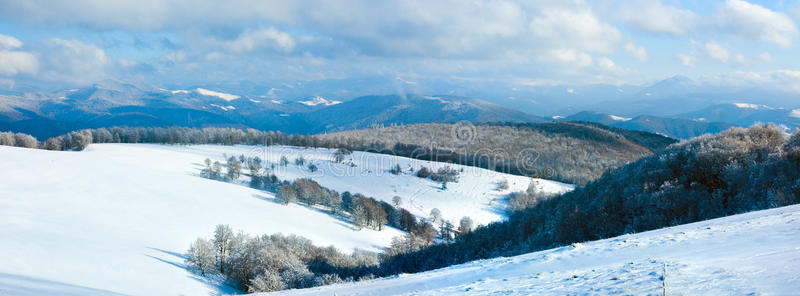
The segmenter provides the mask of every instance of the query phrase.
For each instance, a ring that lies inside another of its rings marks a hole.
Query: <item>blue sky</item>
[[[266,1],[140,0],[0,1],[0,6],[0,88],[12,88],[18,83],[81,86],[108,78],[167,87],[253,82],[267,86],[388,76],[386,84],[402,82],[407,85],[430,80],[468,82],[502,82],[514,85],[607,84],[645,84],[679,74],[719,85],[748,83],[800,92],[800,28],[800,1],[654,1],[650,0],[606,1],[379,1],[359,0],[337,1]]]

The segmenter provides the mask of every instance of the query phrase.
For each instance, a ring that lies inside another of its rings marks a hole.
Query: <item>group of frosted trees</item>
[[[311,136],[297,135],[289,135],[278,132],[266,132],[253,129],[221,128],[205,128],[201,129],[182,127],[110,127],[108,128],[86,129],[75,131],[40,142],[30,135],[9,133],[0,133],[0,145],[17,146],[29,148],[38,148],[52,150],[83,150],[91,143],[147,143],[170,144],[212,144],[231,145],[238,144],[261,145],[281,144],[303,146],[311,146],[309,140],[303,140]]]
[[[7,146],[13,146],[27,148],[39,148],[39,143],[36,138],[26,134],[20,133],[4,132],[0,132],[0,145]]]
[[[531,183],[525,191],[517,192],[510,194],[509,199],[509,208],[512,212],[516,211],[520,211],[534,206],[539,202],[544,200],[554,195],[538,190],[535,183]],[[499,188],[503,188],[507,189],[508,187],[507,181],[503,180],[507,183],[503,185],[502,181]]]
[[[276,202],[285,205],[296,203],[311,207],[318,207],[328,210],[330,214],[348,219],[358,228],[366,228],[381,230],[387,225],[406,231],[424,239],[424,245],[431,245],[437,237],[442,242],[450,242],[455,234],[464,232],[465,227],[454,227],[451,222],[441,219],[441,214],[437,208],[432,214],[430,221],[417,219],[413,214],[401,207],[402,198],[398,196],[393,198],[393,204],[378,200],[358,193],[354,194],[347,192],[341,193],[324,187],[310,178],[301,178],[290,182],[281,180],[273,173],[274,165],[268,165],[258,157],[225,156],[225,164],[207,158],[199,175],[206,178],[228,182],[238,181],[243,174],[243,170],[247,170],[250,180],[250,187],[275,192]],[[441,176],[457,179],[458,172],[448,167],[439,170]],[[300,156],[294,159],[295,165],[301,167],[309,162]],[[335,161],[342,155],[347,155],[352,152],[337,150],[334,154]],[[286,166],[290,163],[288,157],[282,156],[278,165]],[[338,159],[339,163],[344,159]]]
[[[44,142],[40,142],[32,136],[20,133],[0,132],[0,145],[21,147],[28,148],[38,148],[50,150],[82,150],[92,143],[105,143],[105,138],[94,141],[92,132],[85,131],[79,131],[71,132],[65,135],[48,139]],[[107,132],[106,128],[102,130]]]
[[[410,273],[439,268],[468,261],[499,256],[511,256],[578,242],[612,237],[757,210],[800,203],[800,131],[790,136],[776,126],[757,125],[749,128],[734,128],[719,134],[703,136],[671,146],[661,153],[640,160],[614,170],[601,178],[556,197],[539,196],[535,191],[519,193],[517,210],[511,213],[507,221],[490,224],[460,236],[454,243],[434,245],[393,256],[382,261],[381,276],[399,273]]]
[[[310,240],[294,235],[285,236],[280,234],[256,236],[252,236],[239,232],[234,232],[228,225],[218,225],[211,239],[199,238],[192,243],[188,251],[186,262],[190,269],[204,276],[215,274],[224,275],[228,281],[238,288],[251,293],[274,291],[286,289],[304,288],[355,280],[370,276],[379,265],[378,257],[371,253],[356,251],[350,255],[343,254],[333,247],[318,247],[313,245]]]
[[[226,159],[226,170],[224,174],[223,174],[221,162],[217,161],[212,162],[210,159],[206,158],[204,162],[205,166],[201,171],[201,176],[211,179],[227,181],[232,181],[237,180],[240,178],[242,171],[242,163],[243,161],[238,158],[231,156]],[[243,155],[241,158],[243,159]]]

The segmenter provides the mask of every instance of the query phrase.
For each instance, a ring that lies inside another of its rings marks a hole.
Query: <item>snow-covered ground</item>
[[[613,294],[636,295],[798,295],[800,291],[800,205],[755,212],[569,246],[513,257],[476,261],[429,272],[376,280],[299,290],[281,291],[273,295],[393,295],[400,294],[423,295],[608,295]]]
[[[224,163],[223,154],[238,156],[258,157],[276,165],[273,172],[282,180],[293,180],[299,178],[310,178],[318,182],[323,186],[340,192],[349,191],[354,194],[358,193],[391,203],[394,196],[401,196],[401,206],[420,217],[427,217],[433,208],[439,208],[444,218],[456,223],[464,216],[468,216],[480,225],[503,219],[507,204],[505,200],[510,192],[523,191],[532,183],[544,192],[561,193],[574,189],[572,185],[547,180],[504,174],[479,168],[445,163],[426,161],[388,155],[355,151],[340,163],[333,161],[334,150],[321,148],[314,149],[289,146],[233,146],[199,145],[186,147],[178,146],[159,146],[160,149],[168,149],[202,156]],[[458,183],[447,183],[447,190],[442,190],[441,183],[416,177],[415,173],[423,166],[433,170],[446,166],[460,171]],[[404,172],[394,176],[389,170],[398,164]],[[294,160],[302,156],[307,162],[302,166],[295,165]],[[507,180],[508,189],[498,190],[498,184],[503,180]],[[290,160],[287,166],[278,165],[282,156]],[[318,172],[311,172],[307,166],[312,163],[318,167]],[[196,167],[197,173],[201,167]]]
[[[114,293],[138,295],[208,295],[235,291],[187,272],[184,267],[182,255],[196,237],[210,237],[216,224],[227,224],[251,234],[279,233],[300,235],[310,239],[317,245],[333,245],[346,252],[355,248],[377,251],[388,245],[393,237],[403,233],[394,229],[357,231],[349,224],[321,211],[297,205],[282,206],[274,202],[272,194],[247,187],[245,177],[239,185],[205,179],[198,176],[205,158],[222,161],[222,154],[257,156],[275,163],[284,155],[292,162],[286,167],[276,166],[275,172],[283,180],[309,176],[324,186],[340,191],[348,190],[389,201],[396,195],[403,197],[403,206],[420,215],[427,215],[432,208],[438,207],[446,218],[455,221],[466,215],[481,223],[502,219],[503,203],[498,200],[511,191],[523,190],[533,181],[544,190],[555,192],[570,190],[571,186],[560,183],[502,174],[465,166],[459,182],[449,184],[447,190],[441,190],[439,183],[413,176],[407,171],[400,175],[392,175],[388,169],[395,164],[416,169],[423,165],[436,170],[441,164],[368,153],[355,152],[346,158],[356,166],[331,162],[332,150],[289,147],[218,146],[211,145],[191,146],[100,144],[81,152],[58,152],[0,146],[0,258],[0,295],[53,295],[103,295]],[[320,171],[313,173],[292,163],[299,154],[316,164]],[[511,187],[498,192],[496,183],[505,178]]]

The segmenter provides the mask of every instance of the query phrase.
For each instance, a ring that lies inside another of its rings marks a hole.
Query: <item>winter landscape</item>
[[[79,295],[800,295],[800,1],[725,0],[543,1],[490,0],[464,1],[318,1],[184,0],[94,1],[0,1],[0,296]]]

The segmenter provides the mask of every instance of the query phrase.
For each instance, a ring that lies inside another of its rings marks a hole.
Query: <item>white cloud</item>
[[[714,41],[707,42],[704,47],[707,55],[713,59],[723,63],[727,63],[731,57],[731,53],[724,47]]]
[[[607,57],[601,57],[597,59],[596,65],[596,69],[599,73],[616,77],[622,77],[633,73],[633,71],[619,66],[611,59]]]
[[[672,6],[664,5],[661,0],[640,0],[636,1],[625,1],[623,5],[618,12],[621,18],[636,28],[649,32],[661,34],[682,35],[698,24],[699,17],[690,10],[682,9]]]
[[[35,55],[25,51],[13,50],[20,47],[24,44],[15,37],[0,34],[0,75],[7,76],[15,76],[19,74],[33,74],[37,72],[39,67],[39,62]],[[13,83],[9,84],[13,86]]]
[[[681,53],[680,53],[676,55],[677,57],[684,66],[692,67],[696,66],[697,62],[697,60],[695,56],[691,54]]]
[[[626,51],[635,57],[639,60],[643,62],[647,60],[648,58],[647,50],[642,46],[638,46],[631,42],[630,42],[625,45],[625,51]]]
[[[260,51],[275,51],[285,53],[291,52],[295,46],[295,40],[287,33],[280,31],[273,27],[269,28],[261,28],[253,30],[248,30],[238,36],[235,40],[225,43],[225,47],[230,50],[237,53],[246,53]]]
[[[607,23],[600,20],[592,11],[589,7],[576,7],[572,8],[548,8],[543,11],[541,15],[534,17],[529,24],[529,28],[534,36],[544,39],[558,47],[605,53],[613,52],[616,46],[622,38],[622,35],[617,28]]]
[[[0,35],[0,49],[13,49],[21,47],[23,44],[21,41],[16,38],[9,36],[1,34]]]
[[[794,40],[800,34],[795,23],[789,16],[782,12],[776,12],[759,5],[753,4],[740,0],[726,0],[724,4],[720,6],[718,18],[721,27],[745,38],[758,40],[773,43],[785,47],[791,46]]]
[[[744,54],[732,51],[727,47],[713,40],[703,43],[699,43],[693,40],[690,42],[691,50],[687,53],[680,53],[676,55],[683,65],[688,66],[697,66],[699,62],[708,61],[715,61],[719,63],[737,66],[747,66],[757,63],[770,62],[771,56],[767,53],[763,53],[753,58],[747,58]]]
[[[19,51],[4,51],[0,50],[0,75],[9,76],[15,76],[22,73],[33,74],[38,71],[39,65],[37,58],[31,53]]]
[[[93,45],[89,45],[75,40],[65,40],[57,38],[53,38],[45,41],[42,46],[36,49],[37,55],[41,63],[41,77],[48,80],[75,83],[81,84],[95,82],[103,79],[108,78],[108,69],[112,64],[111,59],[107,56],[103,50]]]
[[[714,84],[723,87],[727,86],[740,87],[751,87],[755,86],[784,91],[792,92],[800,94],[800,70],[792,70],[785,69],[765,72],[741,71],[737,71],[730,73],[707,77],[704,79]]]
[[[553,50],[549,51],[543,56],[544,58],[542,61],[548,62],[553,61],[571,65],[579,68],[591,66],[593,61],[592,56],[584,52],[581,52],[569,49],[560,49],[558,50]]]

